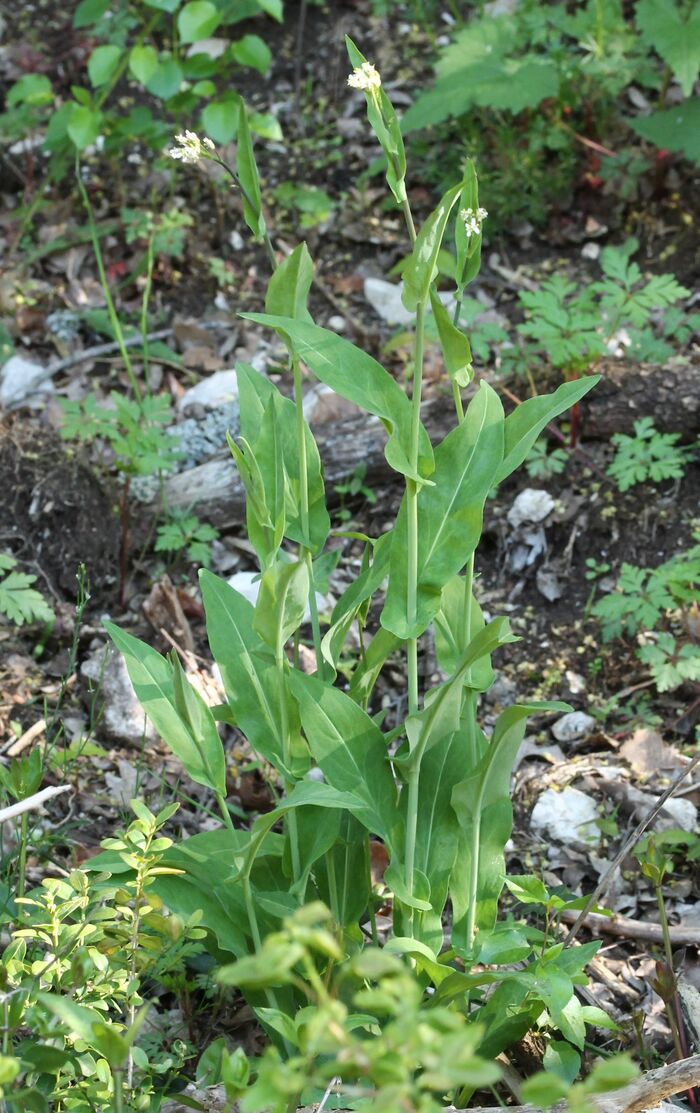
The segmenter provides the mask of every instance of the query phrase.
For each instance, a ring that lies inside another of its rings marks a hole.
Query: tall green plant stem
[[[299,463],[300,507],[300,515],[303,535],[307,540],[310,535],[309,502],[308,495],[308,469],[303,402],[301,370],[298,357],[293,354],[291,361],[293,376],[296,413],[297,446]],[[325,668],[322,654],[320,628],[311,554],[310,549],[306,546],[301,546],[301,554],[307,565],[309,577],[309,606],[317,668],[321,679],[325,679]]]
[[[21,817],[20,830],[20,842],[18,868],[17,895],[23,898],[25,893],[26,875],[27,841],[28,837],[28,813],[24,812]]]
[[[276,665],[282,697],[280,701],[280,709],[283,762],[287,770],[291,764],[290,731],[287,705],[285,697],[286,689],[286,679],[285,675],[286,661],[283,642],[278,638],[275,653]],[[293,879],[295,883],[300,879],[301,871],[297,819],[295,810],[291,808],[287,814],[286,823],[289,837]],[[293,784],[286,775],[284,781],[285,792],[289,792],[293,788]]]
[[[661,882],[663,878],[654,886],[662,931],[664,946],[664,951],[669,977],[674,978],[673,957],[668,920],[666,912],[663,890]],[[677,990],[671,999],[664,999],[665,1009],[671,1030],[676,1054],[679,1061],[687,1055],[684,1051],[676,1012],[677,998]]]
[[[415,478],[406,478],[408,542],[407,567],[407,621],[409,628],[414,628],[417,617],[418,555],[419,528],[418,513],[419,484]],[[418,465],[423,362],[425,305],[421,303],[417,306],[414,358],[410,460],[411,471],[417,475]],[[408,782],[408,798],[405,845],[405,883],[409,894],[413,895],[413,883],[418,815],[420,765],[411,770]],[[419,705],[418,676],[418,638],[410,637],[407,642],[408,706],[409,716],[417,713]],[[408,908],[408,926],[409,936],[413,934],[414,909]]]

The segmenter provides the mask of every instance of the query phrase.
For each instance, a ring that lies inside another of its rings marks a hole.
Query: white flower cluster
[[[379,73],[371,63],[364,61],[361,66],[355,68],[352,73],[348,78],[348,85],[353,88],[367,92],[377,89],[381,86],[381,78]]]
[[[179,146],[170,148],[168,153],[171,158],[190,164],[197,163],[200,159],[209,157],[208,152],[216,150],[214,143],[207,137],[200,139],[196,133],[188,131],[175,137]]]
[[[487,210],[479,206],[475,211],[471,208],[461,209],[459,215],[464,224],[466,234],[468,238],[472,236],[481,234],[483,221],[487,218],[488,214]]]

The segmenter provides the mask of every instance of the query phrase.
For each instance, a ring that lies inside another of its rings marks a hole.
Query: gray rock
[[[565,788],[561,793],[549,788],[538,799],[531,815],[530,825],[533,830],[555,841],[569,845],[577,844],[596,845],[600,838],[600,831],[597,825],[598,812],[595,801],[579,790],[572,788]]]
[[[516,701],[517,697],[517,687],[515,681],[505,676],[498,676],[491,687],[484,694],[484,698],[486,702],[492,705],[506,706]]]
[[[10,410],[24,404],[32,406],[42,406],[45,396],[54,392],[54,386],[50,379],[50,374],[44,366],[33,362],[20,355],[13,355],[0,370],[0,406]]]
[[[98,736],[102,733],[113,741],[141,748],[144,740],[154,742],[157,737],[155,730],[145,716],[135,694],[122,656],[112,644],[108,643],[97,647],[83,663],[80,670],[83,680],[91,682],[90,689],[85,683],[85,688],[91,692],[98,688],[97,709],[101,716],[97,728]]]
[[[576,711],[565,714],[551,726],[551,731],[556,740],[562,743],[572,742],[584,738],[594,729],[596,722],[593,717],[581,711]]]
[[[178,403],[178,409],[182,412],[186,412],[191,406],[200,405],[208,409],[214,409],[236,401],[238,397],[238,383],[236,369],[228,369],[214,372],[201,380],[185,392]]]

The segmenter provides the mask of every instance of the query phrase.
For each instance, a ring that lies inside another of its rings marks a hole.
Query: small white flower
[[[380,88],[381,84],[381,76],[373,65],[366,61],[360,66],[355,68],[352,73],[348,78],[348,85],[353,88],[367,92]]]
[[[459,217],[463,222],[466,236],[469,238],[473,235],[480,235],[482,231],[482,225],[483,221],[488,215],[487,211],[483,208],[479,207],[476,212],[471,208],[465,208],[459,211]]]
[[[206,137],[201,140],[196,133],[186,130],[184,134],[177,135],[175,139],[178,146],[169,149],[168,153],[171,158],[190,164],[195,164],[202,158],[210,157],[207,152],[215,149],[212,141]]]

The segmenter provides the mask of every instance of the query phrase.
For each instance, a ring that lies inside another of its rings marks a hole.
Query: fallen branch
[[[647,1072],[628,1085],[604,1094],[592,1095],[589,1100],[600,1113],[644,1113],[655,1108],[665,1099],[683,1092],[700,1084],[700,1054]],[[215,1090],[195,1090],[198,1099],[204,1103],[208,1113],[222,1113],[231,1106],[220,1087]],[[163,1105],[163,1113],[184,1113],[192,1105],[185,1106],[176,1099]],[[531,1105],[514,1105],[505,1107],[508,1113],[540,1113],[539,1107]],[[504,1106],[491,1107],[472,1107],[464,1113],[503,1113]],[[566,1113],[569,1105],[564,1100],[553,1107],[553,1113]],[[447,1107],[443,1113],[457,1113],[456,1107]],[[315,1106],[297,1112],[310,1113]],[[192,1094],[192,1088],[188,1088],[188,1094]]]
[[[0,810],[0,823],[30,811],[39,809],[46,801],[56,796],[72,790],[72,786],[68,785],[61,786],[51,786],[21,801]]]
[[[589,912],[583,925],[597,934],[602,933],[620,937],[663,945],[663,933],[661,924],[618,916],[608,917],[597,913]],[[700,948],[700,929],[682,925],[675,925],[668,928],[672,947],[690,946]],[[562,910],[561,917],[562,922],[574,924],[579,918],[575,910]]]

